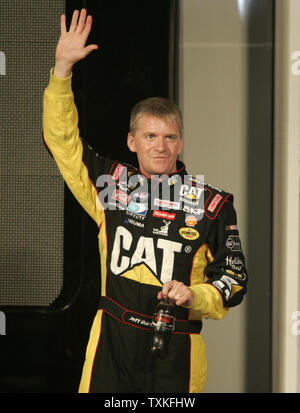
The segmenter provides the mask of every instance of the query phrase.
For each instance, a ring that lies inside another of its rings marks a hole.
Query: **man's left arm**
[[[230,307],[234,307],[242,302],[243,298],[247,291],[247,286],[248,276],[244,256],[237,226],[237,219],[232,199],[229,199],[224,205],[213,223],[212,228],[208,241],[208,259],[210,261],[205,270],[206,282],[201,284],[189,287],[194,297],[193,303],[190,307],[193,313],[192,318],[198,317],[220,319],[227,313]]]
[[[207,257],[209,262],[205,270],[206,282],[188,287],[184,284],[175,280],[170,281],[164,285],[162,290],[159,294],[158,298],[167,297],[176,303],[190,309],[190,319],[199,319],[203,318],[220,319],[226,315],[230,307],[240,304],[247,290],[247,272],[245,264],[245,259],[242,249],[237,226],[236,214],[231,200],[228,200],[223,206],[217,217],[212,224],[212,230],[209,236],[207,247]]]
[[[233,307],[241,303],[247,291],[247,285],[248,277],[244,255],[237,225],[236,213],[234,209],[232,199],[225,203],[216,220],[216,235],[214,240],[212,234],[209,244],[210,252],[212,256],[212,260],[207,266],[205,270],[205,274],[207,278],[207,282],[216,288],[221,295],[225,308]]]

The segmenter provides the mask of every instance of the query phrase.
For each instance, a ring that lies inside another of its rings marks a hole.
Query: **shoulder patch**
[[[210,219],[210,220],[214,220],[217,216],[222,208],[225,202],[233,199],[233,195],[222,190],[207,184],[204,185],[205,195],[205,199],[204,210],[206,217]]]
[[[109,173],[115,181],[118,181],[123,179],[129,175],[137,174],[138,172],[136,168],[128,164],[119,162],[116,159],[113,164]]]

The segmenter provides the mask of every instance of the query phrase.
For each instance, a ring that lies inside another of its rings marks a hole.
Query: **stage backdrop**
[[[59,295],[63,282],[63,183],[52,161],[46,152],[41,139],[42,129],[42,93],[47,81],[49,69],[53,61],[54,47],[59,35],[58,15],[64,10],[64,0],[45,1],[42,7],[38,1],[12,0],[8,2],[0,0],[0,42],[1,60],[0,85],[0,181],[1,185],[0,244],[0,305],[17,306],[47,306]]]

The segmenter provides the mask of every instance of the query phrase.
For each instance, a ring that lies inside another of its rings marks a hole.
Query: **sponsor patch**
[[[226,247],[232,251],[236,251],[235,252],[243,250],[241,248],[241,244],[239,236],[235,235],[231,235],[227,238],[226,243]]]
[[[209,210],[207,211],[214,212],[216,208],[220,201],[221,201],[222,197],[220,194],[216,194],[210,203],[207,209]]]
[[[180,228],[179,233],[184,239],[191,240],[196,240],[199,236],[199,232],[196,230],[192,228],[188,227],[182,227],[184,228]]]
[[[226,265],[233,269],[235,271],[241,271],[244,265],[243,261],[238,257],[227,256],[225,259]]]
[[[204,192],[202,188],[199,188],[194,186],[190,187],[187,185],[181,185],[179,192],[180,197],[180,201],[193,205],[198,205],[200,201],[201,196]]]
[[[116,168],[112,176],[113,179],[116,180],[119,178],[121,173],[124,168],[125,170],[125,166],[123,166],[123,165],[119,163]]]
[[[191,215],[190,215],[186,217],[185,220],[186,225],[190,227],[193,227],[197,224],[197,220],[195,216]]]
[[[192,247],[188,245],[188,246],[185,247],[184,250],[186,253],[190,253],[192,251]]]
[[[124,224],[128,224],[128,223],[136,226],[142,228],[144,228],[144,222],[142,221],[138,221],[131,218],[128,218],[122,222],[126,223]]]
[[[129,200],[129,195],[116,189],[115,189],[112,195],[112,199],[116,200],[124,204],[125,205],[127,205]]]
[[[170,213],[165,211],[155,210],[153,212],[153,217],[161,218],[170,220],[174,220],[176,216],[176,213]]]
[[[128,211],[132,212],[138,215],[146,215],[148,208],[147,204],[141,203],[137,203],[133,201],[130,201],[130,202],[127,209],[128,209]]]
[[[246,274],[244,273],[237,273],[227,269],[224,271],[231,276],[238,278],[242,280],[245,280],[246,278]]]
[[[225,225],[225,230],[228,231],[234,230],[238,230],[238,229],[237,225],[227,225],[226,227]]]
[[[131,197],[134,201],[142,203],[142,202],[146,202],[147,201],[149,197],[149,193],[145,192],[136,192],[132,194],[131,193]]]
[[[182,209],[185,212],[190,214],[201,215],[199,216],[203,215],[203,209],[199,208],[196,207],[196,208],[185,205],[184,205]]]
[[[126,215],[132,217],[134,219],[141,220],[143,221],[146,217],[147,210],[146,210],[143,212],[139,213],[135,213],[128,210],[128,207],[126,210]]]
[[[153,234],[157,235],[161,235],[168,236],[168,231],[169,225],[172,223],[169,221],[163,220],[164,224],[159,228],[154,228],[153,230]]]
[[[162,200],[162,199],[155,198],[154,201],[154,205],[157,206],[165,208],[173,209],[178,210],[180,209],[180,203],[178,202],[166,200]]]
[[[242,287],[238,285],[237,281],[233,280],[230,276],[226,275],[224,275],[219,279],[221,280],[217,280],[212,283],[222,294],[225,300],[226,301],[227,301],[236,293],[242,289]]]

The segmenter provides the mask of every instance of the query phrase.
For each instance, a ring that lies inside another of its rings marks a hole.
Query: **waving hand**
[[[61,33],[56,50],[56,59],[54,75],[58,77],[65,77],[69,76],[75,63],[83,59],[94,50],[98,50],[98,45],[94,44],[86,46],[86,42],[90,33],[92,24],[92,16],[87,16],[87,12],[86,9],[81,9],[80,15],[78,9],[73,12],[72,19],[69,30],[67,32],[66,23],[66,15],[61,15]]]

